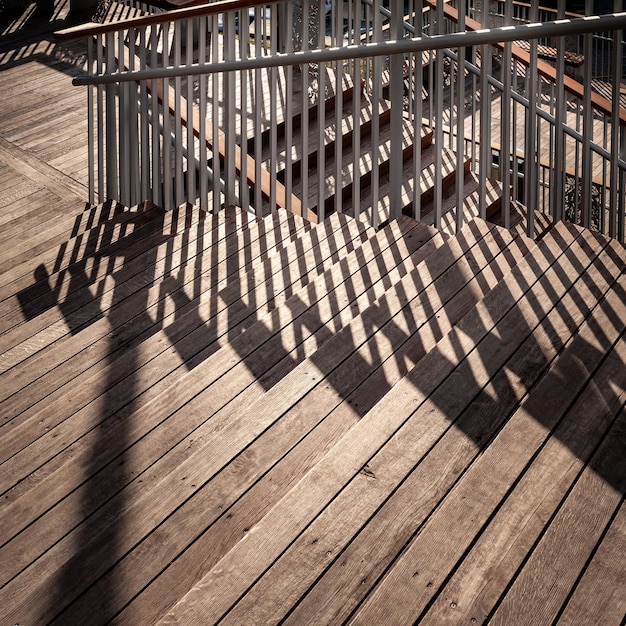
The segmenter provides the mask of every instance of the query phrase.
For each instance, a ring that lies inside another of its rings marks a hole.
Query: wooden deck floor
[[[235,208],[207,216],[192,209],[167,214],[152,207],[86,206],[82,96],[69,86],[82,52],[45,39],[50,27],[34,20],[0,44],[0,495],[0,624],[200,623],[379,624],[623,624],[626,617],[626,277],[626,249],[616,242],[561,224],[536,243],[476,220],[451,240],[405,217],[376,232],[337,214],[316,228],[285,213],[257,221]]]

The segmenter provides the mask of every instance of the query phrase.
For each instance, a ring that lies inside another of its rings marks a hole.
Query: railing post
[[[401,213],[402,171],[403,167],[402,152],[403,92],[404,83],[403,72],[403,55],[393,54],[390,60],[390,90],[391,112],[391,143],[390,166],[390,218],[397,218]],[[398,40],[403,38],[403,0],[391,0],[391,38]],[[415,193],[418,193],[419,179],[415,184]],[[415,137],[415,141],[419,142],[419,137]]]
[[[565,44],[564,38],[560,37],[557,42],[557,54],[556,67],[557,81],[554,104],[556,108],[555,115],[555,151],[553,167],[551,174],[552,198],[552,217],[556,220],[562,220],[564,216],[565,190],[565,164],[566,160],[565,149],[565,138],[564,127],[566,120],[564,80],[565,66],[564,58]],[[558,0],[558,19],[563,18],[565,13],[565,0]]]
[[[117,111],[116,95],[117,87],[114,83],[106,85],[106,191],[107,199],[115,199],[119,198],[118,191],[118,180],[117,176],[118,168],[118,152],[116,115]],[[115,53],[115,32],[110,32],[106,34],[106,73],[114,73],[116,70]]]

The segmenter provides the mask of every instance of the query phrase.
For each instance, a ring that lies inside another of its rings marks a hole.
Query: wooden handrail
[[[91,22],[54,32],[55,38],[62,41],[73,40],[128,29],[161,24],[184,19],[258,7],[270,4],[276,4],[284,0],[222,0],[208,4],[203,0],[197,0],[198,6],[190,6],[186,8],[172,10],[167,12],[120,20],[104,24],[100,24]],[[190,0],[195,4],[194,0]]]
[[[609,117],[613,115],[613,103],[595,92],[591,92],[590,97],[592,107]],[[564,75],[563,80],[565,90],[582,100],[584,96],[583,84],[570,77]],[[537,60],[537,72],[542,76],[556,83],[557,77],[555,68],[543,61]],[[530,67],[530,54],[512,42],[511,49],[513,58],[517,60],[527,67]],[[458,10],[445,3],[443,8],[445,17],[458,24]],[[476,21],[466,16],[465,21],[466,29],[472,31],[482,30],[482,26]],[[626,109],[620,107],[619,118],[620,125],[626,125]],[[430,5],[432,9],[436,8],[437,0],[424,0],[424,3]],[[504,51],[504,44],[497,42],[494,46]]]

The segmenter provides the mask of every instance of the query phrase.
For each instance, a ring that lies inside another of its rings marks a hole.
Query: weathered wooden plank
[[[124,367],[126,342],[134,342],[137,346],[156,333],[151,327],[143,330],[131,327],[117,332],[121,344],[110,345],[111,335],[106,334],[101,342],[96,342],[75,361],[64,360],[63,365],[28,387],[28,394],[15,394],[1,403],[6,421],[15,417],[20,419],[10,427],[19,426],[54,401],[63,402],[56,422],[47,417],[46,425],[50,428],[61,421],[71,407],[79,408],[67,399],[67,384],[78,379],[82,372],[89,372],[82,386],[72,394],[72,399],[84,401],[85,396],[91,401],[98,396],[85,393],[90,388],[102,391],[102,383],[106,381],[113,385],[118,379],[110,373],[102,377],[103,359],[107,360],[122,381],[130,372]],[[201,253],[205,247],[212,251],[204,260],[206,273],[210,272],[209,287],[215,288],[220,281],[227,280],[231,273],[238,271],[239,265],[232,262],[232,255],[248,255],[252,262],[259,256],[258,231],[247,232],[247,225],[256,220],[244,211],[224,218],[222,213],[206,226],[198,225],[196,251],[198,255],[186,250],[186,234],[182,234],[183,246],[175,256],[170,258],[170,251],[166,248],[165,253],[157,257],[165,274],[176,269],[175,262],[180,263],[183,272],[192,273],[186,278],[179,273],[178,283],[159,297],[175,296],[177,290],[185,285],[193,292],[197,291],[196,272],[201,275],[203,261]],[[147,316],[162,317],[162,322],[156,324],[157,328],[176,322],[174,329],[168,333],[173,341],[193,329],[197,315],[186,319],[183,310],[158,312],[159,298],[146,312]],[[287,220],[276,219],[274,226],[278,235],[289,241],[298,235],[294,217]],[[142,346],[148,362],[166,348],[167,344],[154,352],[149,345]],[[198,314],[197,301],[202,294],[197,293],[186,305],[189,310]],[[106,273],[97,289],[105,294]],[[146,276],[148,286],[155,277],[148,267]],[[157,346],[163,343],[162,339],[154,342]],[[246,251],[249,245],[253,250],[251,254]],[[45,399],[44,406],[38,403]],[[5,445],[10,445],[5,437]]]
[[[569,448],[569,461],[577,466],[580,473],[544,527],[543,533],[514,579],[512,585],[491,617],[494,624],[522,623],[530,619],[545,623],[555,619],[580,574],[585,571],[589,559],[623,499],[626,488],[626,411],[620,411],[626,400],[626,338],[622,335],[581,397],[566,416],[566,420],[582,423],[579,427],[586,430],[571,439],[562,424],[554,435],[558,440],[555,445]],[[586,451],[599,440],[600,444],[586,465],[579,461],[581,449]],[[597,320],[604,333],[615,321],[611,314]],[[617,297],[615,313],[625,320],[626,308]],[[596,328],[589,341],[596,350],[602,349],[603,342],[592,336],[599,333]],[[614,419],[615,413],[621,413],[604,438],[601,428]],[[601,623],[608,623],[600,606],[596,619]],[[597,421],[600,432],[593,432],[589,424]],[[623,290],[626,284],[625,278],[619,282],[622,292],[621,301],[624,305]],[[607,614],[616,609],[607,605]],[[585,435],[589,436],[590,441],[585,441]]]
[[[590,623],[597,621],[600,616],[604,623],[620,623],[626,613],[626,597],[623,591],[623,578],[626,565],[623,558],[626,553],[626,506],[623,502],[584,573],[558,620],[559,625]]]
[[[402,553],[353,617],[351,623],[370,623],[370,619],[383,613],[392,619],[401,611],[403,615],[417,618],[467,549],[471,546],[481,528],[525,470],[527,465],[584,386],[589,376],[602,361],[603,354],[588,341],[595,333],[595,321],[608,323],[606,336],[597,343],[609,349],[621,331],[611,327],[611,308],[617,304],[617,298],[612,297],[606,310],[599,312],[597,319],[583,327],[566,351],[534,388],[527,399],[500,431],[496,438],[469,469],[447,497],[441,502],[436,511],[403,548]]]
[[[544,525],[561,501],[579,469],[591,453],[607,416],[605,412],[597,422],[586,419],[568,419],[548,442],[535,462],[526,472],[512,494],[506,499],[445,587],[441,589],[424,619],[431,623],[456,623],[474,618],[479,623],[484,620],[503,593],[516,570],[527,556],[527,552],[543,531]],[[568,295],[564,304],[568,311],[579,312],[582,306],[589,307],[600,292],[608,287],[609,274],[596,264],[577,292],[575,299]],[[559,440],[576,441],[578,460],[573,460],[570,451]],[[607,266],[615,266],[609,259]],[[598,406],[605,406],[600,399]]]
[[[364,466],[369,458],[415,410],[416,404],[427,397],[431,388],[436,388],[454,368],[457,360],[463,360],[463,344],[466,339],[460,331],[453,331],[452,335],[459,338],[461,344],[451,353],[442,358],[440,350],[431,351],[418,363],[409,376],[395,386],[375,408],[362,418],[292,491],[257,524],[248,534],[245,542],[237,544],[194,588],[164,620],[185,619],[185,615],[202,615],[206,621],[211,621],[221,615],[242,594],[242,586],[250,585],[293,540],[327,505]],[[215,593],[213,606],[207,607],[200,596],[209,587]],[[479,316],[478,328],[469,333],[475,341],[487,330]],[[243,574],[235,581],[229,574],[243,562],[247,563]],[[415,445],[428,445],[427,437],[411,437]],[[470,323],[467,315],[458,325],[459,329]],[[504,308],[500,316],[509,308],[502,299],[496,303]],[[357,510],[351,510],[350,514],[361,514],[361,504]],[[282,515],[287,508],[291,511],[288,519]],[[221,580],[217,580],[216,573],[218,569],[222,572]],[[258,540],[264,542],[264,549],[258,549]],[[271,526],[273,530],[269,535],[264,531]],[[275,524],[279,515],[281,519],[280,525]],[[481,308],[474,316],[474,325]],[[451,341],[449,335],[444,342]]]
[[[222,476],[220,472],[219,484],[222,484],[224,478],[229,481],[234,480],[244,467],[248,467],[258,476],[262,476],[264,472],[258,465],[260,455],[268,461],[265,462],[273,462],[277,453],[279,459],[282,453],[270,450],[268,455],[267,449],[265,445],[259,446],[255,443],[250,452],[250,464],[246,463],[243,459],[238,459],[230,466],[227,473],[230,478]],[[278,438],[282,440],[286,437],[296,443],[299,438],[298,431],[301,431],[303,426],[301,422],[305,415],[308,422],[313,418],[311,414],[315,414],[319,412],[319,407],[317,403],[313,403],[308,409],[304,408],[297,413],[302,417],[294,422],[291,419],[289,424],[284,424],[285,416],[281,420],[278,430],[283,434],[279,436],[273,429],[268,433],[267,438],[274,443],[269,447],[273,448],[279,443],[274,440]],[[149,569],[160,568],[159,562],[166,563],[171,560],[170,552],[173,547],[172,545],[168,546],[167,550],[170,554],[163,554],[161,549],[153,544],[153,538],[151,537],[148,544],[154,547],[142,547],[140,554],[150,562],[141,565],[139,570],[134,567],[133,572],[142,571],[141,577],[146,575]],[[202,499],[210,498],[217,493],[228,494],[229,500],[232,496],[231,493],[234,489],[239,493],[246,490],[246,486],[241,484],[241,480],[238,480],[231,488],[227,485],[221,486],[217,485],[213,485],[209,488],[205,488],[202,492]],[[343,357],[337,352],[337,347],[336,340],[339,336],[335,335],[330,341],[336,344],[332,347],[326,343],[322,349],[331,354],[340,361]],[[189,507],[187,504],[176,517],[182,522],[183,519],[194,519],[194,513],[189,511]],[[90,598],[80,602],[83,611],[94,601],[98,602],[98,593],[96,590],[94,595],[90,594]],[[190,504],[194,510],[199,510],[198,506],[207,510],[214,510],[213,506],[205,502],[198,504],[196,499]],[[356,377],[348,376],[345,381],[341,378],[341,384],[356,384],[358,378],[358,374]],[[294,371],[290,374],[290,378],[298,379],[302,377],[302,366],[299,366],[298,371]],[[177,533],[177,543],[182,551],[184,547],[184,540],[183,533]],[[343,337],[348,339],[346,346],[349,350],[345,355],[349,354],[350,346],[352,342],[350,339],[350,334],[343,333]],[[277,485],[274,479],[270,479],[272,495],[276,491]],[[188,573],[183,575],[183,582],[188,576],[190,572],[197,570],[197,565],[193,565],[191,569]],[[379,311],[380,322],[384,319],[386,309]],[[207,546],[213,543],[210,538],[203,538],[203,541]],[[71,612],[70,619],[78,618],[78,613]],[[368,332],[374,332],[375,323],[368,327]],[[281,381],[287,389],[290,389],[290,383],[286,381]],[[162,553],[157,562],[155,562],[155,556],[157,552]],[[163,599],[162,597],[161,602],[157,602],[156,609],[158,615],[159,608]],[[286,445],[288,450],[289,446],[288,442],[282,441],[281,447]],[[171,598],[171,591],[168,589],[167,595],[163,590],[163,594]],[[141,604],[146,608],[150,604],[150,600],[145,604],[142,600]],[[198,531],[190,528],[185,533],[193,533]],[[331,384],[340,382],[339,378],[331,382]],[[137,579],[137,585],[143,585],[142,581]],[[150,607],[150,613],[154,613],[155,607]],[[225,505],[224,510],[220,507],[222,514],[225,515]],[[178,581],[174,586],[179,586],[182,581]],[[125,570],[129,569],[129,564],[125,564]],[[181,574],[185,569],[177,568]],[[334,394],[336,398],[340,399],[339,394]],[[213,548],[206,553],[215,552]],[[178,527],[179,522],[172,522]],[[173,579],[178,580],[178,576],[175,575]],[[133,557],[130,562],[135,561],[135,557]],[[244,452],[244,456],[248,456],[247,452]],[[158,534],[168,531],[163,530]],[[183,525],[189,526],[188,522]],[[200,548],[201,551],[204,555],[204,551]],[[255,502],[259,502],[255,497]],[[228,420],[231,421],[233,416]],[[154,594],[150,594],[154,597]]]
[[[32,277],[27,274],[7,285],[0,292],[18,294],[14,297],[0,301],[0,331],[4,335],[10,331],[11,335],[0,337],[1,350],[7,350],[93,301],[90,289],[101,295],[106,288],[101,284],[112,271],[111,264],[104,262],[108,256],[115,267],[115,283],[119,284],[159,262],[172,263],[176,253],[185,247],[189,255],[200,230],[192,228],[203,216],[200,211],[188,207],[162,215],[159,229],[153,227],[133,229],[133,221],[140,213],[132,211],[118,212],[101,221],[86,234],[73,237],[66,246],[61,247],[54,262],[39,265]],[[63,257],[74,260],[63,268]],[[77,230],[78,215],[72,233]],[[62,305],[62,312],[54,305]],[[158,209],[154,219],[158,219]]]

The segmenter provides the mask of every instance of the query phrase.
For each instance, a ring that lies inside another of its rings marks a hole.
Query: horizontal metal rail
[[[494,44],[525,39],[532,40],[548,36],[554,37],[626,29],[626,12],[606,15],[554,21],[549,23],[539,23],[430,36],[363,44],[352,44],[347,46],[277,54],[240,60],[222,61],[218,63],[196,63],[189,65],[110,73],[95,76],[79,75],[72,80],[75,86],[107,84],[163,78],[219,73],[249,69],[331,62],[419,52],[452,48]]]

